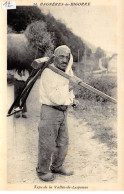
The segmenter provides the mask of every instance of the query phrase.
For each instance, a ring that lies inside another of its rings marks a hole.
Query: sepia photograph
[[[121,47],[119,47],[119,36],[118,32],[119,20],[119,7],[116,0],[109,2],[105,0],[102,4],[91,1],[60,1],[30,1],[29,3],[20,1],[3,2],[2,7],[6,21],[6,30],[4,36],[6,40],[6,66],[4,69],[6,84],[6,101],[5,114],[6,168],[6,183],[3,190],[76,190],[123,190],[123,181],[120,175],[120,149],[122,149],[120,142],[121,126],[119,129],[119,112],[118,103],[120,98],[118,93],[119,89],[119,71]]]

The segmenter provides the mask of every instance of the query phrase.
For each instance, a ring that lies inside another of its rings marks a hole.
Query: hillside
[[[58,47],[58,46],[66,44],[68,46],[69,46],[72,52],[74,59],[75,62],[78,61],[78,55],[77,51],[80,50],[80,61],[84,53],[84,48],[85,46],[81,38],[77,36],[63,23],[59,20],[57,20],[50,14],[45,15],[38,7],[30,6],[23,7],[19,6],[17,6],[16,10],[9,10],[7,13],[7,23],[9,28],[8,29],[12,34],[13,30],[15,33],[25,33],[25,32],[30,26],[29,32],[27,32],[31,34],[33,30],[34,36],[37,35],[39,36],[40,34],[38,35],[39,29],[41,33],[42,32],[36,25],[37,21],[40,24],[44,25],[45,32],[48,33],[51,41],[53,45],[54,48]],[[32,46],[36,47],[36,45],[34,45]],[[44,49],[44,47],[43,47],[40,49]],[[10,29],[11,27],[12,29],[12,30]],[[34,32],[35,30],[35,34]]]

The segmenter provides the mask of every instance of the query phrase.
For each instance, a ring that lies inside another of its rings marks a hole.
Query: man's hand
[[[74,108],[78,107],[79,103],[79,101],[75,99],[73,101],[73,106],[72,104],[73,108]]]

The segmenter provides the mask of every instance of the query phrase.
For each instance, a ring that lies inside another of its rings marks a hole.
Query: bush
[[[87,79],[87,84],[88,84],[104,93],[110,96],[111,96],[111,90],[116,87],[117,87],[116,77],[111,76],[93,77],[89,76]],[[94,100],[98,102],[99,101],[105,102],[107,101],[98,95],[90,91],[89,90],[82,87],[77,87],[79,88],[76,88],[74,92],[77,99],[78,98],[86,99],[90,100]]]

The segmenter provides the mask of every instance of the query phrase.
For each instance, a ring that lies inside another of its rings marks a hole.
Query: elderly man
[[[40,103],[42,104],[41,108],[40,121],[38,129],[39,133],[38,157],[38,164],[36,170],[39,178],[44,181],[53,181],[55,178],[55,173],[69,176],[73,174],[72,170],[71,172],[66,171],[63,165],[67,152],[68,146],[68,139],[67,118],[68,106],[73,104],[73,103],[77,104],[77,100],[74,100],[74,96],[73,91],[69,89],[69,80],[54,72],[47,67],[43,72],[41,76],[40,85]],[[72,55],[70,50],[67,46],[63,45],[55,49],[54,53],[55,57],[52,66],[61,70],[70,75],[74,75],[71,68],[73,61]]]

